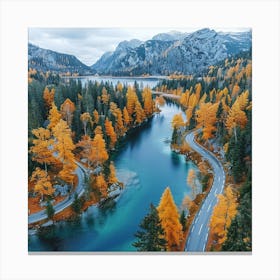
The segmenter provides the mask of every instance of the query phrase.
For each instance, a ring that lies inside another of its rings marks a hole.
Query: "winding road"
[[[75,193],[77,193],[78,197],[79,197],[84,193],[85,187],[84,181],[86,170],[80,163],[76,162],[77,166],[75,172],[78,177],[78,182],[77,187]],[[55,214],[60,212],[71,205],[73,202],[75,197],[72,193],[69,197],[68,195],[64,200],[53,206],[54,210],[55,210]],[[42,210],[42,211],[37,212],[28,216],[28,224],[32,224],[33,223],[38,222],[47,218],[46,210]]]
[[[197,131],[193,131],[187,135],[185,139],[192,149],[201,155],[205,159],[208,161],[211,166],[214,173],[214,178],[212,188],[203,202],[192,223],[190,229],[188,238],[185,247],[185,251],[196,252],[204,252],[206,247],[209,233],[209,223],[212,213],[213,209],[217,202],[217,195],[223,193],[225,182],[225,173],[222,165],[220,161],[216,158],[214,154],[209,151],[196,142],[194,138]]]

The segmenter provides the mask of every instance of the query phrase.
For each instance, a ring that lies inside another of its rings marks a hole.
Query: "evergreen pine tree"
[[[51,204],[50,200],[48,200],[46,208],[46,213],[48,217],[48,219],[52,220],[55,213],[55,211],[52,204]]]
[[[181,213],[180,218],[180,222],[182,226],[182,230],[185,231],[186,229],[186,220],[185,213],[184,209]]]
[[[151,204],[150,207],[150,212],[146,215],[142,221],[139,226],[140,226],[141,230],[137,231],[135,235],[136,236],[138,240],[137,241],[133,243],[133,246],[137,248],[137,251],[165,251],[166,249],[166,243],[167,243],[163,236],[164,232],[162,227],[160,221],[157,209],[155,208],[153,204]]]

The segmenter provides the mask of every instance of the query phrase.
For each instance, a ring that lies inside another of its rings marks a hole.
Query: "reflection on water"
[[[127,86],[133,86],[136,80],[138,84],[140,89],[142,89],[147,86],[151,88],[155,87],[159,81],[161,79],[157,78],[150,77],[145,78],[135,77],[125,77],[127,78],[121,77],[116,77],[88,76],[83,76],[81,77],[63,77],[64,81],[69,82],[70,80],[71,79],[80,80],[83,86],[90,81],[95,82],[95,81],[100,83],[103,82],[108,82],[113,84],[113,86],[116,86],[119,82]],[[162,79],[164,78],[163,76]]]
[[[141,128],[137,128],[127,136],[126,142],[122,144],[117,154],[113,155],[118,178],[125,183],[125,189],[115,202],[110,202],[102,209],[92,206],[75,221],[62,222],[43,230],[38,234],[29,236],[29,251],[134,251],[135,249],[131,244],[135,239],[134,235],[137,230],[139,224],[149,209],[150,202],[157,206],[161,196],[166,186],[170,186],[175,202],[179,208],[185,195],[191,193],[190,188],[186,186],[186,178],[189,167],[197,170],[193,163],[186,160],[184,156],[176,154],[170,150],[170,141],[172,133],[171,122],[173,115],[181,111],[180,109],[172,103],[168,103],[162,109],[161,114],[155,116]]]

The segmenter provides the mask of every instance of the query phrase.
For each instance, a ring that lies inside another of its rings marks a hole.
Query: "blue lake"
[[[109,81],[111,83],[115,86],[120,82],[121,83],[128,86],[128,85],[133,86],[133,85],[136,80],[138,84],[141,89],[142,89],[147,86],[151,88],[155,87],[159,81],[160,79],[164,79],[165,77],[166,76],[156,77],[113,77],[93,76],[82,76],[80,77],[64,77],[63,79],[66,81],[72,79],[79,80],[81,81],[83,86],[90,81],[94,82],[96,81],[100,83],[101,82]]]

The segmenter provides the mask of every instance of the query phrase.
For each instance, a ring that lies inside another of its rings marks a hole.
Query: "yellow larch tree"
[[[116,172],[115,167],[113,162],[111,160],[109,167],[110,173],[108,177],[108,182],[110,185],[114,184],[118,182],[118,180],[116,176]]]
[[[201,104],[205,103],[206,97],[207,99],[207,95],[205,92],[202,97],[200,99],[198,104],[200,105]]]
[[[108,186],[103,174],[101,173],[98,175],[97,175],[95,180],[96,186],[100,193],[103,198],[106,198],[108,194],[107,190]]]
[[[117,141],[117,136],[114,130],[114,128],[111,121],[108,120],[108,118],[106,118],[105,123],[105,128],[106,134],[110,139],[110,148],[114,148],[115,145]]]
[[[54,146],[54,151],[57,152],[57,158],[61,161],[63,165],[63,169],[59,172],[58,176],[64,181],[73,185],[74,172],[76,168],[75,159],[73,152],[75,146],[73,143],[71,136],[71,130],[67,124],[65,120],[60,120],[53,130],[53,134],[55,139]]]
[[[191,94],[188,101],[188,106],[186,112],[187,121],[186,124],[189,125],[190,123],[190,121],[193,115],[193,111],[197,104],[198,100],[195,94]]]
[[[110,102],[110,110],[112,114],[115,118],[115,131],[118,137],[122,136],[125,132],[126,130],[124,126],[123,117],[123,116],[122,112],[120,108],[118,108],[117,104],[113,102]],[[128,120],[129,122],[129,119]]]
[[[171,122],[173,129],[180,129],[180,128],[185,126],[185,123],[183,117],[181,113],[177,114],[176,114],[173,116],[172,123]]]
[[[35,172],[34,170],[31,176],[31,182],[34,182],[34,190],[35,192],[40,194],[42,200],[44,199],[44,195],[51,195],[54,193],[54,189],[51,184],[49,175],[48,175],[47,171],[43,170],[38,167],[36,167]]]
[[[129,115],[130,121],[131,123],[133,119],[133,114],[135,113],[135,109],[136,103],[138,101],[138,97],[137,96],[134,89],[130,86],[129,85],[126,96],[127,98],[126,108]]]
[[[157,208],[162,227],[164,231],[164,235],[165,239],[167,242],[167,247],[168,251],[177,251],[182,240],[182,226],[179,220],[180,216],[176,205],[173,199],[171,191],[169,187],[167,187],[163,193],[159,204],[158,208]]]
[[[54,102],[53,102],[50,110],[49,113],[48,119],[49,121],[48,130],[49,128],[52,132],[54,128],[58,123],[61,119],[61,115],[56,106]]]
[[[218,202],[216,206],[214,208],[212,216],[210,222],[210,235],[211,233],[213,240],[214,240],[218,243],[216,244],[221,244],[226,240],[227,236],[227,231],[230,226],[232,219],[236,216],[237,210],[237,205],[238,207],[236,195],[232,191],[231,187],[227,187],[224,192],[224,194],[222,194],[218,195]]]
[[[40,127],[40,128],[32,130],[32,134],[36,137],[32,140],[33,146],[29,149],[32,154],[32,160],[44,165],[45,169],[46,172],[47,170],[47,165],[53,164],[52,165],[58,164],[57,163],[57,159],[54,157],[53,152],[51,148],[54,142],[51,136],[50,130]]]
[[[154,104],[153,102],[151,89],[147,87],[145,87],[142,94],[143,99],[144,103],[144,108],[145,114],[148,118],[149,117],[153,114],[154,108]]]
[[[97,125],[99,121],[99,115],[97,110],[95,109],[93,112],[93,124]]]
[[[76,145],[76,147],[81,149],[80,155],[82,159],[86,159],[88,164],[89,164],[89,158],[91,154],[92,150],[92,140],[89,135],[83,135],[81,139]]]
[[[242,111],[239,104],[239,102],[238,98],[232,106],[228,114],[228,116],[226,120],[226,126],[228,130],[230,135],[231,135],[233,131],[235,138],[235,142],[237,142],[237,137],[236,130],[239,125],[240,128],[244,128],[246,126],[247,122],[247,117],[244,111]]]
[[[46,106],[47,111],[49,111],[52,106],[52,104],[54,101],[55,89],[53,88],[52,87],[51,91],[47,88],[49,87],[45,87],[43,94],[43,98]]]
[[[239,105],[239,107],[241,110],[245,110],[248,104],[249,100],[248,101],[249,92],[250,91],[246,90],[237,97],[237,101]]]
[[[240,88],[238,84],[235,84],[233,87],[231,95],[233,97],[239,96],[238,95],[240,91]]]
[[[142,107],[140,103],[137,98],[137,100],[135,104],[135,123],[138,124],[142,123],[146,118],[145,112]]]
[[[60,109],[62,116],[62,117],[67,123],[69,127],[71,127],[73,116],[73,114],[75,110],[75,106],[73,102],[68,98],[67,98],[61,106]]]
[[[182,94],[180,100],[180,104],[185,108],[187,108],[188,104],[188,102],[190,94],[189,90],[186,90],[185,93]]]
[[[116,121],[115,124],[115,130],[117,134],[118,137],[123,136],[123,135],[126,131],[125,126],[124,128],[123,116],[122,112],[120,108],[117,108],[115,112]]]
[[[91,153],[89,157],[89,160],[92,166],[97,167],[95,166],[102,165],[109,157],[106,149],[106,145],[104,140],[102,134],[96,134],[93,140],[92,145]]]
[[[103,138],[103,131],[101,126],[99,125],[97,126],[96,127],[94,131],[94,135],[100,134]]]
[[[108,105],[109,99],[109,95],[105,87],[103,87],[102,90],[101,99],[103,104]]]
[[[201,83],[197,83],[195,86],[195,92],[196,100],[200,100],[200,96],[202,88]]]
[[[202,138],[207,141],[209,139],[213,137],[213,133],[216,129],[215,124],[217,120],[216,116],[219,105],[219,103],[217,103],[213,104],[209,102],[200,104],[200,108],[196,110],[196,116],[197,126],[198,128],[202,128],[202,132],[203,132]]]
[[[123,112],[123,117],[124,125],[127,129],[130,123],[130,119],[129,114],[126,107],[124,107]]]

